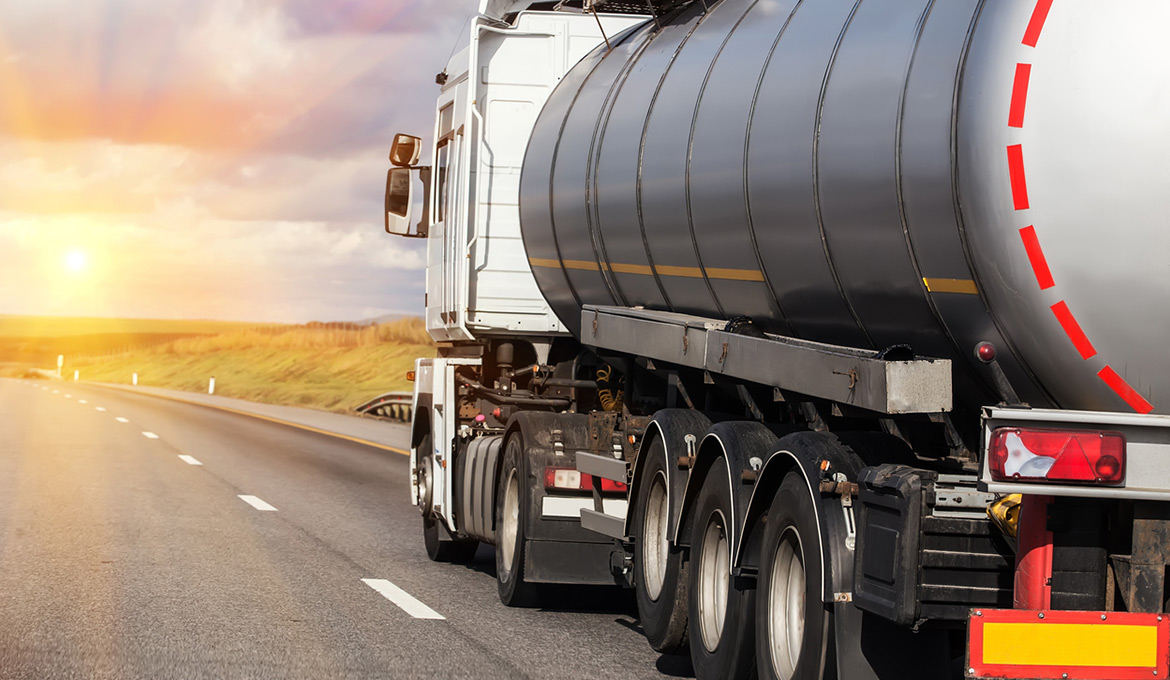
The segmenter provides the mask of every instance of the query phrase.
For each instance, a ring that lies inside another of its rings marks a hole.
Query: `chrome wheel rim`
[[[430,467],[432,463],[432,459],[429,457],[423,459],[418,472],[418,487],[419,509],[420,513],[425,517],[429,517],[431,512],[431,483],[430,485],[431,474]]]
[[[805,597],[806,575],[802,559],[803,554],[799,534],[795,527],[789,526],[784,531],[775,553],[771,571],[770,591],[768,595],[769,645],[773,666],[779,678],[788,679],[793,677],[803,641],[805,614]]]
[[[512,569],[518,530],[519,514],[519,484],[515,469],[511,469],[505,484],[505,492],[503,510],[501,521],[501,539],[499,548],[502,555],[502,562],[505,573],[510,573]]]
[[[701,639],[708,652],[714,652],[718,648],[726,616],[728,590],[730,586],[730,555],[725,518],[722,512],[717,510],[709,516],[701,544],[698,579],[698,615]]]
[[[652,481],[644,514],[642,529],[641,562],[646,593],[652,601],[657,601],[661,594],[666,575],[668,554],[667,529],[669,506],[664,473],[660,470]]]

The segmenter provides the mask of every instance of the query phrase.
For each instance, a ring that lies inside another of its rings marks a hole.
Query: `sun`
[[[74,250],[69,252],[65,255],[64,262],[65,266],[69,271],[76,272],[80,272],[86,268],[88,260],[86,253],[79,250]]]

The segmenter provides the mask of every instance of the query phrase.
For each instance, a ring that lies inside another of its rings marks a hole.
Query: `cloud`
[[[0,171],[0,312],[219,318],[288,321],[368,318],[382,313],[422,312],[425,244],[384,234],[380,212],[388,146],[394,131],[430,132],[437,92],[432,75],[442,69],[476,0],[129,0],[80,3],[69,0],[9,0],[0,6]],[[93,264],[83,279],[68,279],[59,260],[64,247],[86,250]]]

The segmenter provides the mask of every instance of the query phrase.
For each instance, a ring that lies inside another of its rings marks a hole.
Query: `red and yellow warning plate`
[[[984,679],[1039,680],[1097,680],[1166,679],[1170,670],[1170,615],[1108,612],[998,610],[972,610],[969,618],[967,678]]]

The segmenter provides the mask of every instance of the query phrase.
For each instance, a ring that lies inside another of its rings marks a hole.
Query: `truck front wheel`
[[[812,500],[801,473],[793,471],[787,474],[770,506],[763,536],[756,616],[756,654],[761,680],[810,680],[823,677],[831,616],[821,597],[822,566],[821,547]]]
[[[496,514],[495,533],[498,594],[502,603],[512,607],[530,607],[538,604],[538,593],[536,584],[524,582],[524,566],[526,555],[525,519],[529,491],[522,436],[518,431],[507,440],[496,499]]]
[[[429,559],[436,562],[467,563],[473,560],[478,548],[478,541],[471,539],[452,539],[444,528],[439,525],[439,520],[432,515],[433,501],[433,481],[434,457],[432,453],[427,453],[420,458],[417,474],[419,493],[419,509],[423,519],[424,544]],[[418,450],[429,452],[433,451],[430,434],[419,445]]]
[[[636,496],[632,527],[637,558],[635,562],[635,580],[638,611],[643,630],[652,648],[661,653],[673,654],[684,650],[687,642],[687,564],[682,552],[671,547],[668,535],[670,504],[665,445],[660,438],[652,442],[647,453],[649,457],[642,473],[645,482],[640,484]]]

